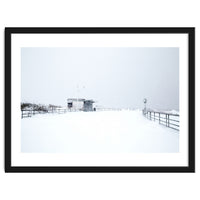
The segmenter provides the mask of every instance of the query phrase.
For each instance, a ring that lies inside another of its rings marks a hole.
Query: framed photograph
[[[5,172],[195,172],[195,28],[188,27],[178,28],[45,28],[11,28],[5,28]]]

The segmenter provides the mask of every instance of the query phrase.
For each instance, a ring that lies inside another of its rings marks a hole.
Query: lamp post
[[[147,99],[145,97],[143,101],[144,103],[144,108],[143,113],[146,114],[146,107]]]

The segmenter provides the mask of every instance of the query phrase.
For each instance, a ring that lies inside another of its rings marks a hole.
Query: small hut
[[[89,100],[77,98],[69,98],[71,99],[67,99],[67,105],[69,110],[76,111],[93,111],[93,105],[94,101],[93,100]]]
[[[83,110],[86,111],[95,111],[93,109],[93,105],[94,101],[92,100],[84,100]]]

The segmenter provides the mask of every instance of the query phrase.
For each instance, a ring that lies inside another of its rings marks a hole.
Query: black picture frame
[[[116,28],[118,27],[106,28],[101,27],[95,28],[50,28],[47,27],[43,28],[35,28],[9,27],[5,29],[5,112],[4,110],[5,116],[5,172],[73,172],[80,172],[78,173],[87,172],[89,173],[94,172],[114,173],[119,172],[123,173],[134,172],[179,172],[195,172],[195,27],[168,27],[158,28],[154,27],[138,28]],[[11,38],[12,34],[53,34],[89,34],[95,34],[145,34],[188,34],[188,54],[189,52],[188,59],[188,86],[189,93],[188,100],[189,104],[188,106],[189,110],[188,123],[189,126],[188,131],[188,166],[158,166],[154,167],[150,166],[72,166],[64,166],[66,167],[60,166],[11,166],[11,125],[12,127],[11,118],[11,89],[11,49],[12,40]]]

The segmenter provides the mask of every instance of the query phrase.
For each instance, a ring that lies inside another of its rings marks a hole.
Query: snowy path
[[[160,125],[156,122],[151,121],[145,118],[140,111],[103,111],[101,112],[74,112],[63,114],[52,114],[36,115],[30,118],[22,119],[21,126],[21,152],[61,153],[132,153],[134,152],[141,153],[166,152],[164,153],[179,152],[179,132],[174,130]]]

